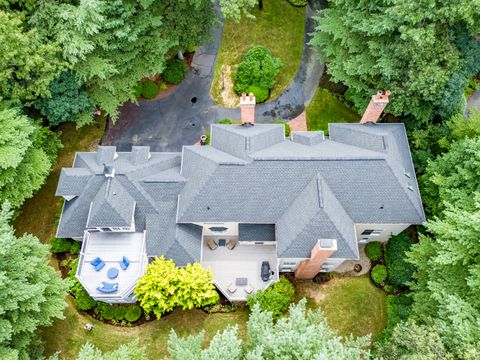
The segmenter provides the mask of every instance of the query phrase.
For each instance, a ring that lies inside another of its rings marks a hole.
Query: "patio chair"
[[[229,250],[233,250],[236,246],[237,245],[237,241],[233,240],[229,240],[226,245],[226,246]]]
[[[101,270],[105,265],[105,262],[98,257],[97,257],[91,261],[90,262],[91,264],[97,272]]]
[[[236,292],[237,288],[234,283],[232,283],[228,286],[227,290],[231,293],[232,293],[232,294]]]
[[[118,289],[118,283],[111,283],[103,282],[102,281],[101,286],[97,287],[97,289],[99,292],[106,293],[112,293],[117,291]]]
[[[120,262],[120,267],[123,269],[121,270],[126,270],[128,267],[130,263],[129,259],[127,257],[123,256],[121,261]]]
[[[212,239],[208,240],[207,243],[208,247],[212,250],[214,250],[218,248],[218,244]]]
[[[254,291],[254,287],[249,284],[247,284],[245,288],[245,292],[248,294],[250,294]]]

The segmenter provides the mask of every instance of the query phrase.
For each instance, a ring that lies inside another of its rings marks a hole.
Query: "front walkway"
[[[214,42],[199,48],[195,54],[192,63],[192,69],[182,83],[173,91],[171,95],[158,101],[142,101],[138,106],[129,102],[120,108],[120,117],[115,124],[108,123],[101,145],[117,145],[117,151],[130,151],[132,145],[139,145],[150,146],[152,151],[181,151],[183,145],[196,143],[201,135],[209,131],[210,125],[220,119],[227,118],[240,119],[240,109],[227,109],[216,105],[210,97],[210,89],[217,55],[222,35],[223,27],[214,29]],[[284,92],[276,99],[265,104],[258,105],[255,112],[256,122],[271,123],[277,120],[290,120],[302,113],[313,97],[318,86],[324,67],[316,51],[309,46],[310,34],[316,26],[313,18],[317,10],[325,6],[324,1],[312,1],[310,5],[306,7],[305,20],[305,36],[301,62],[294,79]],[[196,97],[196,103],[192,102],[192,97]]]

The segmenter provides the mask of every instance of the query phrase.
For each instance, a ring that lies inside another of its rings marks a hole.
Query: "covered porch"
[[[260,244],[249,243],[236,241],[232,250],[228,243],[227,239],[225,244],[219,240],[215,242],[220,245],[213,249],[208,244],[209,237],[204,237],[202,245],[202,257],[201,262],[203,267],[210,268],[213,274],[213,282],[222,293],[231,301],[245,301],[250,291],[253,293],[268,286],[279,279],[276,249],[276,243],[272,242]],[[270,276],[268,281],[263,281],[261,277],[261,267],[263,261],[269,261],[270,269],[275,273]]]
[[[139,278],[143,275],[148,262],[145,248],[146,244],[144,232],[90,232],[86,231],[84,237],[77,270],[76,277],[93,299],[110,303],[128,303],[135,302],[133,291]],[[125,257],[127,261],[121,261]],[[97,267],[93,265],[99,263]]]

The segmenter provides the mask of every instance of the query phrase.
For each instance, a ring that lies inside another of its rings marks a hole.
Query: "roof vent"
[[[413,185],[411,183],[407,183],[407,186],[408,190],[413,191],[414,191]]]
[[[113,178],[115,175],[115,170],[112,166],[106,165],[104,162],[104,166],[103,175],[104,173],[105,177],[109,177]]]
[[[411,176],[410,172],[407,171],[407,169],[404,169],[404,175],[408,178],[412,177]]]

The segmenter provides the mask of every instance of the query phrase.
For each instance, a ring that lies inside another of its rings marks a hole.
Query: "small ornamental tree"
[[[135,293],[140,304],[146,313],[154,313],[158,319],[166,312],[172,311],[176,306],[180,306],[184,309],[189,309],[212,304],[218,301],[219,297],[212,283],[212,275],[210,271],[203,268],[198,264],[190,264],[183,268],[176,267],[174,262],[160,257],[147,266],[147,273],[139,280],[135,289]]]

